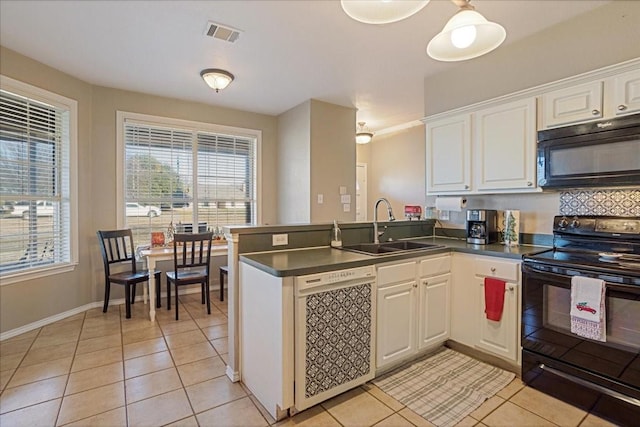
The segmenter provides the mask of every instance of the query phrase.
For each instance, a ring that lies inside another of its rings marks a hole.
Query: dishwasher
[[[375,376],[375,311],[376,307],[375,270],[374,266],[368,266],[295,277],[295,409],[300,411],[366,382]]]

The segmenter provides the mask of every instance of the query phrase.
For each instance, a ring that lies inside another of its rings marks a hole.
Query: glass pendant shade
[[[502,26],[496,23],[487,21],[482,15],[474,10],[461,9],[449,20],[441,32],[430,41],[427,47],[427,54],[434,59],[445,62],[468,60],[485,54],[497,48],[506,39],[506,31]]]
[[[430,0],[414,1],[416,0],[341,0],[341,5],[344,11],[348,16],[357,21],[369,24],[383,24],[395,22],[407,18],[416,13],[426,6]]]
[[[234,76],[227,71],[219,69],[205,69],[200,73],[202,77],[207,84],[209,86],[217,92],[225,88],[234,80]]]

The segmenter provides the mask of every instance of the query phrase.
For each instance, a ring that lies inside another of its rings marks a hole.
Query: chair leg
[[[211,314],[210,294],[210,285],[208,279],[205,285],[206,291],[206,298],[207,310],[208,314]]]
[[[170,281],[167,276],[167,310],[171,311],[171,281]]]
[[[179,313],[178,315],[179,308],[178,291],[178,287],[177,282],[176,282],[174,290],[175,290],[175,310],[176,314],[175,319],[177,322],[179,319]]]
[[[105,295],[103,309],[103,313],[106,313],[108,308],[108,305],[110,297],[110,283],[107,279],[105,285]]]
[[[201,304],[205,304],[205,284],[204,281],[201,285]]]
[[[131,318],[131,300],[130,296],[131,286],[128,282],[125,285],[125,297],[126,317],[127,319]]]
[[[220,288],[219,293],[220,293],[219,298],[222,303],[224,300],[224,275],[222,270],[220,270],[219,277]]]
[[[155,278],[156,299],[156,308],[161,308],[161,299],[160,295],[161,291],[161,277],[159,272],[158,272],[154,274]]]
[[[135,282],[132,286],[131,304],[133,304],[135,303],[136,289],[136,285]]]

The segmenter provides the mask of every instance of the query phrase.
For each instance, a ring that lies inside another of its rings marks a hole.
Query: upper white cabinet
[[[614,114],[618,116],[640,112],[640,69],[639,69],[616,76],[612,78],[612,99],[611,106],[614,110]]]
[[[513,192],[525,192],[536,190],[536,167],[535,163],[536,143],[536,98],[529,98],[511,102],[497,104],[471,113],[454,115],[426,123],[427,194],[459,194]]]
[[[603,118],[603,83],[599,81],[589,83],[562,89],[543,94],[541,98],[542,122],[544,128],[551,128],[577,122]]]
[[[471,116],[467,114],[461,114],[426,123],[426,136],[427,142],[426,149],[427,177],[426,181],[428,193],[450,192],[461,193],[471,192]]]
[[[527,190],[535,188],[536,178],[536,103],[534,98],[528,98],[523,100],[502,104],[489,108],[481,110],[475,113],[474,137],[476,153],[474,157],[475,163],[475,186],[478,191],[503,190]]]
[[[606,78],[567,87],[544,93],[541,97],[541,129],[545,129],[601,119],[605,119],[640,112],[640,68]]]

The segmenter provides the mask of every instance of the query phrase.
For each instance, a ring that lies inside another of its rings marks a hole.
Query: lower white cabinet
[[[455,275],[452,287],[451,320],[451,339],[471,347],[476,348],[514,363],[520,364],[520,262],[503,258],[462,254],[453,254],[453,267]],[[505,280],[505,296],[502,315],[500,321],[495,321],[487,319],[485,312],[484,278],[490,277]]]
[[[378,369],[413,356],[421,350],[433,347],[446,341],[449,336],[449,311],[451,254],[441,254],[429,257],[378,265],[377,270],[378,289],[377,298],[377,339],[376,364]]]

